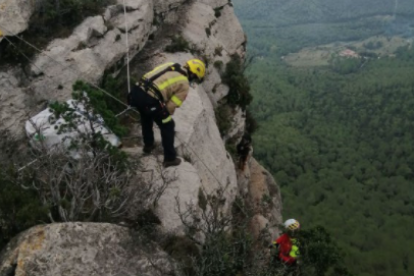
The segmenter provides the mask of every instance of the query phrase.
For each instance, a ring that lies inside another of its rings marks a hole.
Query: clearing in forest
[[[362,41],[344,42],[338,42],[312,47],[303,48],[302,50],[296,53],[291,53],[281,58],[289,65],[296,67],[316,67],[329,65],[329,61],[333,55],[339,55],[345,51],[354,51],[359,54],[364,53],[370,53],[379,56],[392,56],[398,48],[407,46],[411,47],[414,38],[404,38],[400,36],[387,37],[385,36],[374,36],[376,37],[371,37]]]

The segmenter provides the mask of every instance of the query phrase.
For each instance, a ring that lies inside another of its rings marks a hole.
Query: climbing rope
[[[0,24],[0,29],[6,30],[6,32],[16,37],[21,41],[36,50],[38,53],[47,57],[51,60],[60,65],[64,69],[68,69],[72,71],[77,77],[79,79],[88,82],[88,84],[97,89],[101,92],[105,94],[109,97],[110,97],[119,103],[124,105],[127,107],[129,106],[108,92],[97,85],[89,81],[84,77],[83,76],[87,75],[83,72],[74,68],[73,68],[69,65],[65,65],[51,56],[45,53],[40,49],[16,34],[13,33],[8,30],[2,26]],[[40,68],[32,62],[26,55],[25,57],[29,63],[33,65],[37,68]],[[45,74],[48,78],[53,78],[49,76]],[[136,110],[135,109],[136,113],[140,113]],[[42,71],[44,74],[43,70]]]
[[[128,106],[125,110],[114,116],[117,117],[118,117],[128,112],[129,111],[135,109],[133,108],[134,107]]]
[[[39,160],[38,158],[30,162],[24,166],[18,169],[17,172],[19,172],[25,169]]]
[[[51,60],[63,67],[63,69],[68,69],[74,72],[78,78],[82,80],[82,76],[86,74],[76,69],[65,65],[59,61],[47,54],[37,47],[16,34],[8,31],[7,29],[0,25],[0,29],[2,29],[16,37],[21,41],[36,50],[38,53],[47,57]],[[116,117],[120,116],[131,110],[138,114],[139,114],[138,110],[128,105],[105,90],[98,86],[88,81],[87,81],[91,86],[97,89],[109,97],[126,107],[126,109],[120,113],[116,115]],[[181,143],[187,148],[190,149],[197,158],[200,161],[221,187],[225,187],[221,182],[215,175],[211,169],[207,166],[196,152],[196,151],[183,141],[176,135],[177,140]],[[33,65],[41,71],[44,72],[40,68],[31,61],[30,58],[25,55],[19,50],[17,46],[12,43],[7,37],[3,37],[10,43],[27,59],[29,63]],[[128,38],[126,38],[127,48],[128,48],[127,57],[128,64],[127,71],[127,78],[130,79],[129,64],[129,45]],[[38,158],[25,165],[17,170],[20,171],[26,168],[32,164],[38,161]],[[126,17],[126,9],[124,4],[125,23],[125,27],[128,28]],[[130,82],[128,79],[128,89],[130,89]],[[43,74],[47,77],[52,79],[52,77],[45,74]],[[126,29],[126,33],[128,33],[128,29]]]
[[[127,13],[126,9],[125,0],[123,0],[124,17],[125,23],[125,33],[126,51],[126,55],[127,73],[128,93],[132,92],[131,91],[130,76],[130,68],[129,61],[130,63],[129,50],[129,33],[127,17]]]

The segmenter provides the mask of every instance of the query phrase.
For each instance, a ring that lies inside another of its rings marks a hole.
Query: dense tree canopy
[[[292,0],[288,1],[282,0],[235,0],[235,7],[238,15],[242,21],[244,28],[248,35],[249,45],[251,53],[262,55],[268,55],[277,51],[279,54],[283,54],[296,51],[306,46],[318,45],[338,40],[343,41],[356,40],[384,33],[396,33],[407,36],[412,35],[413,29],[412,14],[414,14],[414,6],[411,0],[363,0],[359,1],[351,0],[336,1],[332,0]]]
[[[268,168],[282,187],[284,200],[284,212],[286,216],[297,218],[306,225],[320,224],[326,227],[347,253],[345,260],[349,268],[357,275],[414,275],[414,264],[411,251],[414,246],[414,239],[411,234],[414,228],[414,155],[412,138],[414,133],[414,49],[409,47],[400,48],[394,55],[384,55],[377,59],[374,54],[365,60],[333,57],[329,66],[311,67],[291,67],[280,57],[287,53],[297,51],[301,48],[339,41],[364,39],[374,35],[397,35],[412,39],[412,35],[400,32],[390,32],[396,23],[402,30],[413,23],[402,17],[414,11],[414,3],[403,1],[385,1],[351,1],[315,0],[311,1],[259,1],[257,14],[248,11],[246,1],[238,1],[235,5],[250,41],[250,53],[258,56],[248,71],[251,77],[254,100],[250,109],[261,126],[254,137],[255,154]],[[394,7],[399,18],[377,24],[375,15],[394,14]],[[327,16],[324,9],[315,5],[314,10],[308,8],[316,3],[336,13],[336,18]],[[361,19],[350,19],[350,11]],[[381,43],[366,46],[369,51],[370,46],[381,48]],[[275,19],[269,19],[268,14],[273,14]],[[291,18],[282,24],[283,18]],[[282,12],[285,17],[278,17]]]

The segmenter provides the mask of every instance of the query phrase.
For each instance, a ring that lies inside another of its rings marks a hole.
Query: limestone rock
[[[229,88],[221,81],[221,74],[234,53],[244,55],[246,38],[240,24],[227,0],[126,0],[130,49],[131,57],[139,53],[138,58],[131,64],[132,76],[137,79],[145,72],[162,63],[170,61],[182,63],[191,58],[205,56],[211,61],[205,83],[192,89],[182,107],[177,110],[173,117],[176,123],[176,147],[180,156],[186,160],[180,166],[166,169],[162,168],[162,154],[141,159],[147,168],[142,177],[153,183],[155,188],[166,186],[159,198],[155,211],[159,217],[164,231],[182,234],[184,227],[178,215],[178,206],[183,212],[191,206],[200,209],[202,204],[198,196],[201,190],[205,195],[211,195],[221,191],[224,199],[223,214],[230,215],[230,208],[237,194],[247,194],[249,199],[255,207],[259,233],[267,223],[270,228],[280,222],[280,193],[270,174],[253,160],[249,168],[250,174],[245,181],[238,181],[233,161],[226,150],[215,121],[214,108],[220,100],[228,94]],[[0,121],[0,129],[9,128],[15,133],[22,132],[24,121],[29,117],[27,113],[35,114],[42,109],[48,100],[68,100],[72,91],[71,87],[76,80],[81,79],[97,84],[107,68],[116,73],[123,68],[126,51],[125,39],[126,37],[125,18],[122,4],[124,0],[117,0],[117,4],[108,7],[103,14],[88,18],[77,27],[69,37],[52,41],[43,52],[35,58],[26,78],[22,78],[17,70],[0,71]],[[164,50],[171,36],[179,33],[197,50],[197,54],[183,53],[166,54]],[[236,137],[241,134],[244,128],[244,111],[236,110],[233,126],[227,138]],[[134,155],[141,155],[142,151],[139,144],[133,144],[129,151]],[[44,233],[54,233],[63,226],[44,226]],[[83,231],[92,240],[94,230],[88,226]],[[153,42],[147,43],[150,35],[154,35]],[[57,262],[61,268],[65,269],[64,264]],[[266,206],[260,205],[264,197]],[[115,248],[117,243],[108,242]],[[82,249],[81,241],[75,238]],[[157,132],[157,141],[161,140]]]
[[[232,116],[231,127],[227,133],[225,139],[226,140],[230,138],[239,138],[244,134],[245,126],[245,111],[243,111],[240,107],[236,107]]]
[[[221,15],[216,17],[213,7],[197,2],[190,6],[186,13],[186,19],[187,23],[183,28],[183,36],[188,40],[195,44],[208,54],[214,54],[217,47],[222,47],[226,53],[230,55],[234,54],[237,50],[245,41],[245,36],[242,28],[237,18],[234,13],[233,8],[227,5],[221,11]]]
[[[134,2],[133,9],[127,13],[127,19],[122,12],[111,17],[109,23],[105,22],[101,16],[95,16],[84,21],[81,25],[77,27],[72,35],[65,39],[58,39],[52,42],[47,48],[45,52],[36,59],[31,69],[33,74],[37,76],[43,73],[45,77],[40,76],[33,80],[32,85],[35,92],[47,97],[59,100],[65,100],[70,96],[72,84],[78,79],[86,80],[95,84],[101,78],[105,70],[110,68],[121,59],[126,54],[125,35],[125,19],[128,23],[131,58],[144,46],[151,31],[151,26],[153,18],[153,7],[152,2],[141,0]],[[62,87],[58,92],[56,88],[59,85]],[[108,23],[112,29],[108,31]]]
[[[134,234],[124,227],[103,223],[61,223],[34,227],[23,233],[10,243],[0,256],[0,275],[30,276],[83,275],[109,276],[116,275],[133,275],[154,276],[163,274],[151,265],[150,261],[158,265],[166,272],[172,267],[166,254],[155,245],[149,241],[142,240],[141,236]]]
[[[261,223],[254,223],[257,218],[253,218],[252,224],[256,226],[253,228],[255,233],[261,233],[265,226],[267,226],[268,238],[277,236],[279,232],[278,227],[282,222],[281,212],[282,210],[282,202],[280,190],[278,186],[270,173],[266,170],[253,158],[252,158],[249,165],[249,173],[248,177],[249,181],[247,198],[254,211],[255,214],[261,216],[269,222],[267,223],[262,223],[264,220],[260,218]]]
[[[206,191],[210,193],[219,188],[226,189],[226,195],[235,194],[237,187],[237,179],[233,162],[225,148],[215,121],[213,105],[211,103],[206,92],[201,86],[198,86],[196,91],[191,91],[184,106],[177,111],[174,117],[177,123],[176,127],[179,145],[183,154],[188,154],[193,161],[195,166],[199,172],[200,177],[204,185],[211,184],[211,187],[206,187]]]
[[[225,64],[230,61],[229,55],[217,57],[214,58],[213,66],[208,67],[208,72],[206,76],[204,83],[203,81],[203,86],[209,97],[212,104],[216,107],[218,102],[226,96],[228,95],[229,91],[229,87],[222,83],[221,77],[221,73],[225,71]],[[220,64],[221,68],[215,68],[220,65],[214,66],[214,64]]]
[[[204,86],[208,94],[214,105],[221,99],[228,94],[228,89],[222,83],[220,75],[221,71],[225,69],[225,64],[229,62],[231,56],[237,53],[244,55],[244,51],[240,53],[240,49],[244,49],[245,37],[243,30],[231,6],[227,5],[223,6],[218,17],[214,10],[215,6],[211,1],[206,0],[202,2],[196,2],[189,6],[185,13],[182,25],[182,36],[211,59],[211,62]],[[221,61],[222,65],[221,69],[216,68],[214,64]]]
[[[104,14],[88,18],[77,27],[69,37],[52,41],[47,47],[44,52],[35,58],[29,72],[27,85],[9,86],[7,78],[0,78],[0,87],[10,86],[10,90],[16,91],[13,97],[18,93],[19,103],[36,102],[30,106],[21,105],[21,108],[11,107],[12,102],[2,102],[2,114],[12,114],[17,118],[27,118],[27,110],[32,114],[40,111],[48,100],[58,100],[63,101],[69,99],[72,92],[72,85],[76,80],[81,79],[94,83],[98,82],[103,75],[104,71],[110,68],[123,68],[126,50],[125,43],[125,19],[123,11],[122,0],[118,0],[118,4],[108,7]],[[244,42],[244,36],[243,31],[234,14],[231,6],[220,0],[212,1],[207,0],[190,3],[183,0],[154,1],[138,0],[126,0],[131,58],[143,48],[147,42],[149,36],[157,27],[153,25],[154,19],[154,13],[165,13],[181,21],[177,24],[182,31],[183,36],[213,58],[213,62],[220,60],[224,64],[228,62],[230,55],[236,52]],[[204,85],[207,94],[214,105],[228,93],[228,88],[221,83],[220,72],[210,65],[209,74]],[[0,8],[4,15],[14,17],[10,7],[14,5],[20,9],[29,9],[29,5],[22,6],[20,1],[1,0]],[[22,123],[25,119],[20,119],[17,125],[13,121],[12,131],[23,127]],[[217,19],[213,8],[223,6]],[[206,32],[207,27],[211,29],[210,37]],[[30,96],[25,93],[17,91],[30,91]],[[2,116],[0,120],[4,120],[6,115]],[[19,134],[23,133],[20,129]]]
[[[200,190],[207,195],[212,195],[221,189],[225,202],[223,208],[224,214],[230,214],[230,208],[238,191],[236,174],[233,162],[225,148],[215,121],[213,106],[203,86],[198,85],[195,89],[191,88],[186,100],[181,107],[176,110],[173,116],[176,126],[176,136],[175,145],[180,156],[188,161],[177,167],[161,170],[165,177],[171,182],[159,202],[157,211],[160,216],[163,226],[167,231],[180,232],[184,229],[177,212],[177,199],[182,211],[185,212],[187,204],[199,208],[198,194]],[[166,54],[161,53],[151,57],[147,63],[141,64],[141,68],[151,68],[156,65],[172,61],[182,63],[193,57],[187,53]],[[148,166],[147,171],[160,166],[147,158],[144,163]],[[158,131],[156,131],[156,140],[160,143]],[[159,174],[160,168],[151,170]],[[158,180],[154,183],[161,183]],[[160,156],[159,164],[162,160]],[[159,179],[156,175],[154,178]]]
[[[0,31],[6,36],[12,36],[18,34],[22,32],[28,28],[29,21],[32,14],[35,8],[35,1],[17,0],[0,0],[0,24],[4,29],[0,27]]]
[[[34,97],[30,97],[30,91],[27,90],[21,87],[23,75],[21,71],[17,69],[10,69],[0,73],[0,130],[4,130],[7,129],[13,135],[19,137],[24,137],[24,123],[29,117],[33,108],[37,106],[38,100]]]
[[[213,8],[217,8],[222,7],[228,4],[229,4],[230,1],[228,0],[197,0],[201,3],[203,3],[212,7]]]
[[[132,0],[117,0],[118,5],[123,5],[125,4],[127,10],[137,10],[141,8],[143,3],[142,1]],[[150,0],[149,2],[151,2]]]
[[[0,86],[8,88],[0,91],[0,95],[9,101],[1,102],[2,107],[0,120],[5,120],[9,114],[13,114],[14,119],[9,122],[13,122],[11,130],[14,133],[22,134],[23,124],[23,118],[28,118],[28,111],[33,114],[45,107],[34,104],[28,106],[23,103],[29,102],[44,103],[50,100],[57,100],[64,101],[71,97],[73,83],[79,79],[88,81],[96,84],[101,78],[106,70],[121,62],[126,53],[124,18],[123,9],[119,9],[112,10],[109,21],[105,22],[102,16],[89,17],[76,28],[71,36],[63,39],[56,39],[49,44],[42,54],[38,55],[33,62],[31,68],[27,86],[20,83],[10,82],[7,77],[0,77]],[[129,33],[130,53],[132,57],[143,48],[152,30],[153,14],[153,2],[144,0],[132,1],[128,7],[127,20],[129,26]],[[6,128],[2,123],[0,130]],[[22,91],[31,91],[29,95]],[[17,100],[12,102],[12,98]]]
[[[160,217],[164,230],[181,233],[184,228],[178,216],[178,205],[184,213],[187,206],[199,207],[198,193],[202,191],[207,195],[215,193],[219,190],[223,190],[225,201],[223,208],[225,214],[230,214],[230,206],[238,192],[237,179],[233,161],[226,151],[214,118],[214,105],[228,93],[228,87],[222,84],[219,69],[210,65],[205,83],[191,90],[186,100],[181,108],[177,109],[173,117],[176,123],[176,146],[180,155],[187,161],[175,168],[170,168],[163,170],[152,170],[151,177],[158,179],[153,183],[161,183],[162,181],[152,173],[161,174],[171,182],[160,199],[157,208],[157,213]],[[217,26],[216,33],[225,32],[233,32],[234,27],[236,31],[235,39],[238,46],[226,48],[229,44],[223,43],[212,35],[208,37],[205,29],[216,20],[214,9],[220,1],[206,1],[202,3],[198,1],[188,5],[185,10],[174,11],[184,24],[178,25],[184,38],[210,55],[216,60],[221,60],[224,64],[230,61],[230,57],[244,41],[244,35],[240,25],[231,26],[231,30],[223,30]],[[147,71],[160,64],[172,61],[184,64],[186,60],[195,57],[187,53],[163,54],[162,42],[158,42],[154,47],[150,47],[139,63],[132,65],[133,76],[140,76]],[[157,13],[173,9],[181,5],[183,1],[156,1],[154,6]],[[243,112],[238,110],[232,135],[239,133],[244,127]],[[237,18],[230,11],[223,13],[223,22],[231,22]],[[156,161],[146,158],[145,164],[152,168],[157,168]],[[234,17],[225,21],[225,17]],[[213,92],[215,86],[219,91]],[[224,34],[221,39],[226,39]]]
[[[193,207],[197,208],[199,204],[198,199],[199,190],[204,188],[202,184],[197,171],[191,164],[183,160],[179,166],[164,169],[162,166],[163,155],[157,155],[155,156],[147,156],[142,158],[143,172],[141,176],[145,181],[153,186],[155,192],[160,194],[155,206],[155,212],[157,216],[161,221],[162,231],[172,234],[184,236],[185,232],[185,228],[179,215],[185,213],[189,207]]]
[[[218,41],[219,40],[221,42],[224,48],[231,55],[235,53],[244,54],[244,50],[243,46],[246,42],[246,38],[243,30],[236,16],[235,16],[233,8],[227,4],[221,11],[221,16],[217,18],[217,22],[212,28],[212,32]],[[243,53],[239,52],[241,46],[243,49]]]
[[[257,214],[256,215],[255,214],[251,220],[251,222],[250,229],[253,236],[254,237],[256,237],[256,240],[262,238],[263,235],[267,235],[267,233],[265,233],[262,231],[269,227],[269,220],[264,217],[263,215]]]
[[[167,13],[172,10],[173,10],[182,5],[187,1],[185,0],[154,0],[154,9],[157,14],[163,14]]]

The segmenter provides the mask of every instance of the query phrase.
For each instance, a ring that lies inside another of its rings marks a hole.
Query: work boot
[[[180,165],[181,161],[182,162],[180,158],[175,158],[174,160],[170,161],[164,161],[163,166],[166,168],[172,166],[176,166]]]
[[[156,147],[154,143],[153,145],[145,145],[143,149],[143,152],[146,154],[150,154],[155,148]]]

